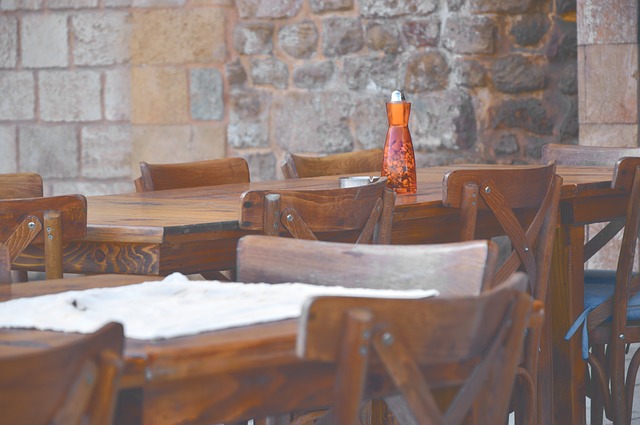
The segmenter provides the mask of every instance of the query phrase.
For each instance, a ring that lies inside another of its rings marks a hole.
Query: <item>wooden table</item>
[[[337,176],[308,179],[289,180],[94,197],[88,197],[88,233],[86,238],[68,247],[65,252],[65,271],[84,273],[121,273],[163,275],[175,271],[190,273],[234,268],[236,240],[245,234],[238,226],[239,195],[247,189],[317,189],[337,187]],[[547,314],[553,325],[553,356],[554,372],[552,380],[542,380],[541,385],[548,388],[545,410],[556,417],[555,424],[584,424],[584,385],[584,363],[581,359],[579,337],[565,343],[563,334],[582,310],[583,299],[582,276],[582,244],[584,237],[584,224],[623,215],[624,196],[610,188],[612,169],[588,167],[557,167],[564,180],[561,198],[562,221],[556,242],[550,291],[551,302]],[[398,196],[394,216],[392,242],[405,244],[446,242],[457,239],[457,210],[442,207],[442,177],[446,171],[464,166],[447,166],[418,170],[418,194]],[[28,256],[20,261],[25,268],[33,268],[33,261]],[[487,236],[491,236],[491,229],[487,227]],[[492,165],[472,167],[498,167]]]

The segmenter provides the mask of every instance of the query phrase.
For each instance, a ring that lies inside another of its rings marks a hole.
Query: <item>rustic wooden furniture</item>
[[[379,174],[382,167],[383,153],[382,149],[370,149],[366,150],[321,156],[302,155],[286,152],[284,162],[281,166],[281,171],[286,179],[293,179],[298,178],[345,174],[368,173]]]
[[[150,164],[146,162],[140,162],[141,177],[134,182],[137,191],[142,192],[193,187],[238,183],[246,183],[250,181],[250,174],[247,162],[242,158],[237,157],[233,158],[227,158],[190,162],[163,164]]]
[[[496,283],[502,282],[519,268],[527,272],[531,294],[538,303],[538,308],[543,309],[545,304],[551,264],[551,253],[556,226],[562,178],[555,174],[555,163],[537,168],[514,170],[489,169],[475,170],[454,170],[445,174],[443,184],[443,205],[458,209],[460,216],[460,240],[470,240],[476,238],[478,216],[482,214],[492,215],[500,225],[500,234],[506,235],[511,243],[511,254],[501,266],[496,275]],[[544,406],[537,406],[537,387],[539,355],[542,328],[533,327],[527,334],[523,364],[518,372],[519,377],[514,405],[517,424],[533,424],[536,420],[536,411],[542,412]],[[551,367],[551,358],[540,360],[543,375],[547,377]]]
[[[8,248],[10,259],[12,263],[31,245],[37,245],[43,248],[44,265],[39,268],[45,270],[47,279],[61,278],[63,274],[63,246],[65,242],[81,238],[86,235],[87,223],[87,208],[85,196],[80,195],[69,195],[65,196],[10,199],[0,200],[0,240]]]
[[[332,234],[349,241],[349,235],[355,234],[350,241],[357,243],[390,243],[393,207],[395,202],[395,193],[387,187],[386,178],[381,178],[376,182],[358,187],[321,190],[252,190],[242,193],[239,225],[241,229],[261,232],[271,236],[287,235],[299,239],[328,239],[327,234]]]
[[[6,284],[12,282],[11,275],[11,262],[8,249],[5,245],[0,243],[0,284]]]
[[[113,416],[122,364],[121,358],[124,340],[122,325],[111,322],[92,334],[82,336],[68,343],[45,349],[41,347],[25,345],[9,356],[0,356],[0,410],[2,414],[2,423],[16,425],[78,424],[99,425],[111,425]]]
[[[602,414],[603,406],[607,417],[617,424],[631,424],[631,418],[634,389],[640,362],[640,350],[635,350],[626,373],[625,355],[631,344],[640,342],[640,283],[640,276],[634,273],[634,262],[638,236],[640,213],[640,158],[626,157],[617,162],[612,183],[613,187],[629,193],[628,204],[624,223],[624,230],[616,270],[585,270],[584,306],[586,311],[576,320],[566,338],[572,337],[579,328],[583,327],[583,357],[591,367],[590,385],[592,402],[591,409],[591,424],[602,424]],[[603,239],[600,234],[588,242],[585,248],[585,261],[615,235],[614,233]],[[595,249],[590,246],[597,244]]]

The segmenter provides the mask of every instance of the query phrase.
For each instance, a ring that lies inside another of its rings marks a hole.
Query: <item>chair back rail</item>
[[[319,297],[311,299],[304,308],[300,325],[297,349],[298,356],[310,360],[335,363],[337,367],[336,398],[328,415],[332,417],[331,423],[352,424],[356,422],[362,397],[367,394],[367,382],[379,382],[369,372],[376,363],[383,363],[384,374],[388,375],[408,410],[418,423],[460,424],[472,413],[482,423],[504,423],[522,349],[524,334],[533,300],[526,292],[526,279],[523,274],[516,274],[503,284],[478,296],[405,300],[349,297]],[[444,410],[439,407],[438,388],[459,386],[452,402]],[[440,379],[436,379],[429,371],[437,370]],[[485,388],[492,388],[490,402]]]
[[[386,187],[386,179],[382,178],[375,183],[351,188],[323,190],[287,190],[277,191],[261,190],[247,191],[241,195],[240,228],[246,230],[260,231],[268,235],[287,235],[304,239],[323,239],[322,234],[340,234],[351,231],[358,235],[350,242],[369,243],[389,243],[395,193]]]
[[[300,155],[286,152],[284,162],[281,167],[282,172],[285,178],[288,179],[344,174],[365,173],[379,173],[382,167],[383,153],[382,149],[370,149],[366,150],[322,156],[316,156]]]
[[[17,425],[48,425],[52,423],[67,424],[110,425],[112,421],[122,363],[121,359],[124,341],[122,325],[115,323],[109,323],[94,333],[82,337],[69,344],[34,350],[0,360],[0,410],[2,414],[2,423]]]
[[[133,181],[138,192],[184,188],[189,187],[210,186],[235,183],[246,183],[250,181],[250,173],[246,159],[239,158],[228,158],[182,163],[164,164],[150,164],[146,162],[140,162],[141,178]]]
[[[611,166],[619,159],[623,157],[629,157],[640,156],[640,147],[615,147],[593,146],[570,145],[558,144],[545,144],[542,149],[542,163],[546,164],[551,161],[555,161],[557,165],[570,166]]]
[[[299,240],[287,238],[275,238],[257,235],[250,235],[239,239],[237,255],[237,279],[243,282],[283,283],[296,281],[319,285],[339,285],[349,287],[363,287],[379,289],[402,289],[435,288],[443,295],[478,294],[491,285],[495,273],[498,253],[495,244],[485,240],[446,244],[412,245],[357,245],[346,243]],[[456,269],[456,274],[444,272]]]
[[[42,177],[36,173],[11,173],[7,174],[0,174],[0,199],[31,198],[43,196],[43,184]]]

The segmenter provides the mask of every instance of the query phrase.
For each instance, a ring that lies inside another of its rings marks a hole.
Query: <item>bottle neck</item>
[[[390,126],[408,126],[409,117],[410,115],[411,103],[407,102],[388,102],[386,104],[388,120]]]

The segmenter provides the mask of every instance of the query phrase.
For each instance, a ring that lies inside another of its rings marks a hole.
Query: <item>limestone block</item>
[[[0,125],[0,173],[14,173],[18,171],[17,156],[17,150],[16,129],[14,126],[4,125]]]
[[[315,24],[311,21],[305,21],[285,26],[279,31],[278,36],[279,46],[290,55],[295,58],[309,58],[316,52],[318,41],[318,32]]]
[[[277,178],[276,171],[277,167],[276,158],[272,151],[251,151],[253,152],[242,153],[240,156],[244,158],[247,162],[249,167],[251,179],[252,182],[273,180]]]
[[[187,70],[171,67],[132,67],[131,88],[132,116],[132,124],[173,124],[186,123],[189,117]]]
[[[106,70],[104,73],[105,78],[104,89],[105,118],[110,121],[131,121],[131,70],[127,67],[120,67],[118,68]]]
[[[229,145],[234,148],[265,147],[269,145],[269,124],[271,105],[271,96],[268,92],[254,89],[247,90],[234,90],[231,94],[229,101],[229,123],[227,131],[227,137]]]
[[[443,39],[443,45],[449,50],[455,53],[467,54],[486,53],[493,53],[495,42],[496,24],[492,18],[484,16],[470,16],[450,15],[445,24]]]
[[[194,161],[224,157],[224,127],[221,123],[204,126],[177,125],[169,126],[152,126],[136,125],[132,126],[133,138],[133,152],[130,159],[130,165],[134,176],[139,176],[139,162],[144,161],[152,163],[173,163]]]
[[[410,45],[417,47],[437,46],[439,40],[440,28],[440,20],[438,16],[430,16],[426,18],[406,20],[402,26],[402,32],[405,38]]]
[[[420,92],[428,90],[441,90],[446,88],[448,83],[448,77],[450,70],[445,57],[439,52],[434,50],[412,55],[407,64],[405,80],[405,88],[410,92]]]
[[[353,0],[310,0],[311,10],[315,13],[319,14],[324,13],[338,11],[351,10],[354,4]]]
[[[274,24],[266,22],[260,22],[246,23],[240,22],[235,26],[233,36],[234,47],[239,54],[249,55],[266,54],[271,54],[273,48],[273,44],[272,40],[274,31]]]
[[[251,59],[251,77],[254,85],[270,85],[276,88],[285,89],[288,87],[289,73],[288,67],[286,63],[273,57],[262,59]]]
[[[303,2],[302,0],[236,0],[236,5],[240,18],[246,19],[249,18],[268,18],[273,19],[284,18],[288,18],[296,16],[300,10]]]
[[[48,0],[48,8],[53,9],[67,9],[90,8],[96,8],[98,5],[98,0]]]
[[[584,123],[625,123],[629,124],[638,123],[637,107],[638,91],[637,75],[638,71],[638,44],[610,45],[591,45],[585,46],[585,81]]]
[[[81,133],[81,176],[88,178],[106,179],[119,178],[127,178],[131,177],[130,158],[132,151],[131,126],[125,123],[124,125],[97,125],[83,127]]]
[[[387,54],[396,54],[403,50],[399,34],[399,30],[395,23],[389,22],[371,22],[367,25],[366,36],[366,43],[370,50],[382,51]]]
[[[134,10],[132,17],[132,33],[130,47],[131,61],[135,64],[172,64],[221,62],[225,60],[226,54],[225,29],[224,16],[220,8],[168,8],[153,10],[148,9]]]
[[[62,70],[58,71],[41,71],[38,76],[38,81],[40,97],[40,117],[46,121],[88,121],[99,120],[101,116],[100,94],[101,90],[100,72],[91,70]]]
[[[223,82],[221,73],[216,69],[206,68],[196,69],[191,70],[190,86],[191,106],[191,115],[193,119],[200,120],[220,120],[224,118]]]
[[[26,10],[38,10],[43,8],[44,0],[2,0],[0,3],[0,10],[3,11]]]
[[[311,63],[302,65],[294,70],[293,77],[293,82],[296,87],[307,89],[319,89],[325,87],[330,81],[334,74],[334,64],[330,61],[324,61],[326,62]]]
[[[407,15],[426,15],[434,12],[438,4],[438,0],[408,0],[404,1],[388,0],[362,0],[360,3],[360,13],[363,17],[370,18],[385,18],[402,16]]]
[[[596,124],[580,123],[580,145],[593,146],[628,147],[637,147],[638,131],[638,124]]]
[[[534,0],[470,0],[469,5],[472,13],[505,13],[514,14],[526,12],[531,6]]]
[[[491,74],[492,81],[498,90],[505,93],[520,93],[529,91],[542,90],[545,86],[545,69],[535,57],[520,55],[522,54],[510,54],[494,61],[492,65]]]
[[[79,145],[76,127],[72,125],[39,125],[35,126],[19,126],[19,169],[24,171],[37,172],[45,179],[50,178],[75,178],[79,176],[79,164],[77,159],[79,155]]]
[[[21,54],[23,66],[27,68],[67,67],[68,63],[69,51],[67,29],[67,15],[63,13],[53,13],[51,14],[30,14],[22,16],[21,33]]]
[[[108,11],[110,12],[85,13],[72,16],[71,23],[74,41],[73,46],[73,58],[76,65],[92,66],[109,65],[129,62],[129,47],[130,29],[127,12],[122,12]]]
[[[0,68],[14,68],[17,62],[18,34],[18,22],[15,16],[5,15],[0,17]]]
[[[13,120],[28,120],[35,118],[35,82],[33,73],[29,71],[0,71],[0,120],[10,121]]]
[[[638,43],[638,14],[637,10],[638,4],[637,0],[602,1],[598,0],[582,0],[577,3],[577,27],[578,41],[579,45],[602,44]]]
[[[325,56],[330,57],[342,56],[351,53],[355,53],[361,50],[364,46],[364,32],[362,27],[362,23],[360,19],[337,17],[339,18],[328,18],[323,21],[323,49]]]
[[[540,100],[533,98],[521,98],[506,101],[498,105],[491,108],[489,115],[492,120],[492,127],[497,129],[521,128],[536,134],[543,135],[548,135],[552,134],[554,123],[554,117],[550,115]]]

